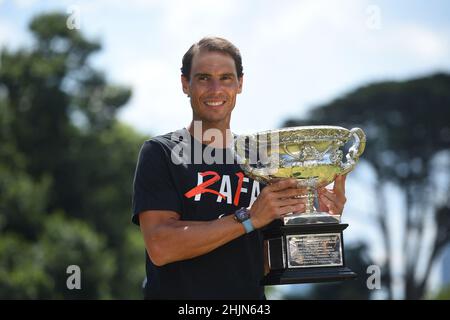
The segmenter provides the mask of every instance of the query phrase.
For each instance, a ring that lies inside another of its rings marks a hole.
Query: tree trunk
[[[392,267],[392,263],[391,256],[392,258],[391,239],[387,223],[387,217],[386,200],[384,194],[383,183],[382,179],[378,179],[375,189],[376,198],[378,199],[377,204],[377,216],[378,223],[382,233],[383,242],[385,253],[386,259],[382,268],[383,274],[382,281],[387,290],[387,299],[391,300],[393,297],[392,279],[391,275]]]

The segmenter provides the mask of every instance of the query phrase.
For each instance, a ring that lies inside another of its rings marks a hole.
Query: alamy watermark
[[[365,273],[370,274],[366,281],[366,285],[369,290],[372,290],[377,289],[377,290],[381,289],[381,270],[379,266],[377,265],[369,265]]]
[[[77,265],[69,265],[66,270],[66,273],[71,275],[67,278],[66,283],[66,285],[69,290],[73,290],[75,289],[80,290],[81,288],[81,268]]]
[[[69,30],[75,30],[73,29],[79,30],[81,27],[81,11],[79,6],[75,5],[72,5],[67,8],[67,14],[69,14],[69,15],[66,21],[66,25]]]
[[[227,129],[224,136],[221,130],[214,128],[208,129],[203,131],[202,125],[202,121],[194,121],[193,128],[193,136],[186,130],[174,132],[171,137],[171,141],[176,141],[177,145],[172,149],[171,156],[172,162],[177,165],[184,164],[244,164],[252,165],[259,167],[278,165],[279,161],[279,153],[274,151],[277,150],[279,142],[279,134],[276,132],[271,132],[249,135],[240,135],[234,136],[231,131]],[[205,147],[201,141],[213,141]]]
[[[366,27],[371,30],[381,30],[382,26],[382,17],[381,8],[377,5],[370,5],[366,7],[366,13],[367,17],[366,22]]]

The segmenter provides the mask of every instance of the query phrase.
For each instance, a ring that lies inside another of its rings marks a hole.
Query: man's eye
[[[223,80],[230,80],[233,78],[230,76],[224,76],[220,79]]]
[[[208,76],[199,76],[199,80],[208,80]]]

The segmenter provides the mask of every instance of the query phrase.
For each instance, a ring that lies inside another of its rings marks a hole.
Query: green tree
[[[51,298],[59,298],[72,299],[90,297],[88,298],[99,299],[112,298],[112,284],[113,277],[116,271],[116,257],[107,246],[105,238],[93,230],[87,223],[77,220],[69,219],[62,214],[55,213],[49,216],[45,221],[44,229],[39,238],[38,242],[42,249],[46,274],[50,275],[54,284],[54,291]],[[69,290],[66,283],[68,276],[67,267],[71,265],[75,265],[79,267],[81,271],[81,290],[74,289]]]
[[[435,295],[430,297],[430,299],[437,300],[450,300],[450,286],[445,286]]]
[[[46,259],[39,265],[32,253],[21,259],[9,259],[7,264],[0,264],[0,288],[5,283],[8,290],[0,291],[1,297],[48,298],[141,298],[140,286],[144,275],[144,249],[139,230],[130,223],[131,191],[134,169],[139,149],[145,137],[116,120],[117,111],[126,104],[132,94],[129,88],[108,83],[104,74],[91,66],[89,57],[100,50],[100,44],[86,39],[80,31],[66,28],[66,16],[58,13],[48,13],[35,17],[29,25],[34,41],[32,46],[12,52],[5,47],[0,54],[0,156],[0,246],[14,245],[27,253],[36,251]],[[66,268],[69,264],[79,265],[84,275],[85,287],[80,291],[68,291],[65,286]],[[20,281],[7,282],[12,270],[35,270],[35,281],[31,281],[29,289],[21,286]],[[3,257],[12,252],[3,249]]]
[[[381,82],[358,89],[326,105],[315,108],[305,120],[292,119],[286,122],[286,126],[301,125],[308,123],[341,125],[345,127],[361,126],[367,134],[367,147],[362,159],[370,163],[376,174],[377,180],[373,188],[373,195],[376,199],[375,219],[382,235],[386,259],[382,268],[384,272],[384,283],[391,298],[393,283],[392,276],[394,272],[392,263],[395,245],[400,246],[404,261],[402,270],[395,270],[395,274],[400,274],[404,282],[404,297],[408,299],[424,298],[431,269],[445,246],[450,240],[450,205],[448,195],[450,188],[449,170],[450,166],[450,107],[450,76],[446,74],[436,74],[427,77],[400,82]],[[395,185],[402,191],[405,213],[402,219],[404,223],[402,230],[395,231],[401,237],[401,243],[396,243],[390,228],[390,217],[400,214],[391,211],[386,198],[386,187],[390,184]],[[435,231],[435,236],[426,225],[430,222]],[[426,242],[431,237],[431,243]],[[428,244],[430,250],[425,249]]]
[[[41,246],[31,243],[16,233],[6,233],[2,232],[0,239],[0,299],[27,299],[48,298],[52,297],[54,290],[54,281],[52,275],[48,274],[45,269],[45,263]]]

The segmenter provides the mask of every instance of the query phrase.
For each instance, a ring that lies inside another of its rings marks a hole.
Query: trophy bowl
[[[325,217],[325,223],[330,215],[317,212],[314,206],[314,202],[317,189],[328,185],[334,181],[338,175],[343,175],[353,170],[360,156],[364,151],[366,140],[363,130],[359,128],[348,129],[336,126],[300,126],[266,131],[238,136],[235,141],[235,149],[238,161],[246,175],[258,181],[269,184],[284,178],[295,178],[298,182],[298,187],[306,188],[307,205],[305,213],[316,220],[320,216]],[[347,161],[343,162],[343,153],[341,149],[352,137],[354,141],[345,157]],[[291,214],[285,218],[285,223],[300,216]],[[332,217],[338,222],[341,217]],[[307,215],[303,215],[301,219],[307,219]]]
[[[356,274],[345,265],[343,235],[343,231],[349,224],[340,224],[340,215],[333,215],[326,212],[317,212],[314,204],[316,197],[316,190],[333,182],[338,175],[343,175],[353,170],[366,145],[365,133],[359,128],[347,129],[336,126],[300,126],[236,136],[234,143],[234,149],[237,160],[245,174],[257,181],[270,184],[284,178],[296,178],[298,188],[305,188],[306,208],[305,212],[294,212],[274,221],[263,229],[266,274],[261,283],[271,285],[345,280],[355,278]],[[344,160],[344,146],[353,139]]]

